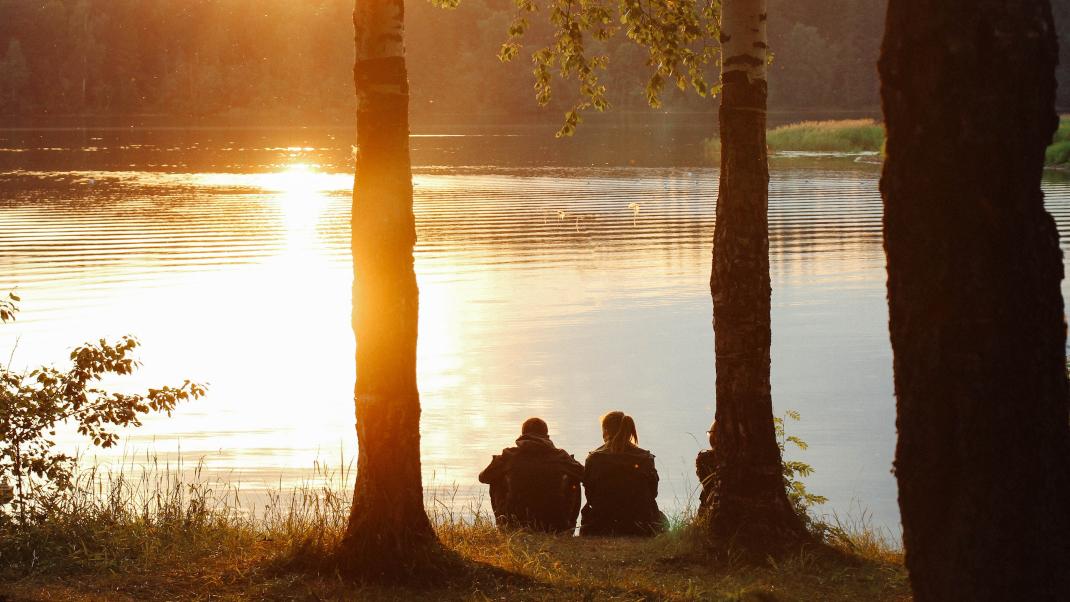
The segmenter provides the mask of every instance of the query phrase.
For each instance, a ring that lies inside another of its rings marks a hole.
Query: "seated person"
[[[581,535],[620,535],[649,536],[664,530],[665,518],[658,508],[656,500],[659,477],[655,467],[653,454],[637,446],[638,438],[634,420],[622,412],[616,411],[604,415],[601,422],[604,445],[591,452],[586,461],[583,482],[587,501],[582,511]]]
[[[714,486],[712,476],[714,472],[714,451],[716,444],[716,423],[715,421],[707,432],[709,437],[710,449],[706,450],[700,451],[696,458],[696,473],[702,488],[700,495],[700,503],[699,510],[700,514],[704,511],[708,510],[712,502]]]
[[[564,450],[555,447],[549,437],[547,423],[538,418],[529,418],[522,424],[522,434],[516,441],[516,446],[502,450],[502,454],[493,456],[492,461],[479,475],[479,481],[490,485],[490,495],[496,523],[501,528],[522,528],[550,532],[569,532],[574,530],[580,505],[580,484],[583,474],[583,466]]]

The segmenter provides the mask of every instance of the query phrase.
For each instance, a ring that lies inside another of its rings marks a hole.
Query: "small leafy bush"
[[[20,372],[0,365],[0,504],[14,502],[19,523],[25,524],[34,518],[33,514],[47,511],[47,501],[70,488],[75,457],[55,451],[57,428],[66,423],[77,424],[77,432],[92,441],[93,445],[108,449],[118,441],[117,428],[141,425],[140,416],[150,412],[163,412],[170,415],[178,403],[204,396],[205,386],[187,380],[179,386],[165,386],[134,394],[110,392],[98,386],[98,382],[107,375],[130,375],[140,364],[132,356],[139,343],[134,337],[126,336],[113,343],[103,340],[75,348],[70,355],[71,366],[64,370],[47,366]],[[0,321],[7,322],[15,318],[19,297],[10,292],[8,298],[0,301]],[[6,520],[6,514],[0,513],[0,521]],[[14,487],[10,484],[9,477],[14,477]]]
[[[802,479],[811,475],[814,469],[807,463],[800,461],[786,459],[786,451],[789,444],[800,450],[808,449],[808,444],[799,437],[787,434],[785,426],[786,420],[799,421],[801,416],[796,410],[787,410],[782,417],[774,417],[774,427],[783,462],[783,475],[788,496],[800,517],[804,518],[812,529],[819,528],[818,522],[809,514],[813,506],[824,504],[828,501],[826,497],[812,493],[806,487]]]

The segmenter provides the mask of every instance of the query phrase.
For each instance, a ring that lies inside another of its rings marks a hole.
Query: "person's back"
[[[584,468],[567,452],[554,446],[548,435],[548,428],[543,420],[533,418],[526,421],[516,447],[504,449],[501,455],[494,456],[491,463],[479,476],[479,480],[490,485],[491,503],[499,528],[522,528],[553,532],[571,531],[575,528],[580,502],[579,486]]]
[[[603,418],[603,438],[607,443],[590,453],[585,464],[584,487],[587,501],[582,511],[581,535],[652,535],[663,530],[664,517],[657,507],[656,499],[659,479],[652,454],[636,445],[638,439],[632,418],[618,412],[612,412]]]
[[[717,426],[715,421],[707,432],[711,449],[700,451],[696,457],[696,473],[701,487],[699,513],[701,515],[708,511],[715,501],[714,499],[716,492],[715,474],[717,470],[716,455],[715,451],[717,440],[716,433]]]

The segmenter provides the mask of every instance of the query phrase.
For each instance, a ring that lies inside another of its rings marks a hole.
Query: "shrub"
[[[824,504],[828,501],[826,497],[812,493],[806,487],[802,479],[811,475],[814,470],[808,463],[796,460],[788,460],[784,457],[789,443],[800,450],[808,449],[808,444],[799,437],[787,434],[785,427],[785,420],[800,421],[800,414],[794,410],[787,410],[782,417],[774,417],[774,427],[778,445],[781,453],[783,466],[783,475],[787,494],[797,513],[804,521],[811,531],[823,536],[828,527],[810,514],[810,510],[816,505]]]
[[[46,505],[38,503],[70,488],[74,457],[55,451],[57,427],[65,423],[76,423],[78,433],[87,437],[95,445],[107,448],[119,441],[115,428],[141,425],[140,417],[147,412],[164,412],[169,415],[179,402],[200,397],[205,393],[205,386],[187,381],[177,387],[150,388],[145,394],[126,394],[107,391],[96,385],[105,375],[129,375],[140,365],[131,355],[138,345],[137,339],[127,336],[114,343],[101,339],[98,343],[79,346],[70,355],[71,367],[64,371],[46,365],[23,373],[0,365],[0,503],[16,503],[18,521],[23,525],[31,518],[28,513],[46,511]],[[0,304],[0,323],[13,320],[17,312],[18,297],[11,292]],[[8,481],[9,475],[16,480],[13,488]]]

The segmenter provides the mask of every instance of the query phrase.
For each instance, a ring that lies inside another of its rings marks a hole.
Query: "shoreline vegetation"
[[[198,468],[191,476],[151,462],[139,469],[127,465],[117,473],[89,469],[78,474],[69,494],[42,502],[41,512],[25,524],[17,524],[9,514],[0,515],[0,599],[30,600],[245,599],[477,599],[541,600],[560,599],[623,600],[906,600],[911,596],[901,550],[890,543],[890,537],[862,521],[824,527],[825,547],[756,565],[728,558],[715,560],[700,544],[688,510],[672,519],[670,531],[653,539],[589,538],[497,531],[492,518],[480,505],[456,507],[456,488],[426,488],[426,506],[446,554],[453,559],[449,574],[424,585],[366,586],[343,580],[323,567],[323,556],[339,542],[349,512],[348,471],[330,472],[320,466],[304,486],[269,491],[261,508],[243,507],[238,485],[203,478]]]
[[[1047,148],[1045,154],[1045,166],[1056,166],[1066,168],[1070,168],[1070,115],[1060,115],[1059,125],[1053,136],[1052,142]]]
[[[780,126],[767,131],[767,145],[772,152],[788,151],[858,153],[881,151],[884,141],[884,132],[883,125],[871,119],[857,119],[853,120],[808,121]]]
[[[883,124],[871,119],[849,119],[843,120],[807,121],[778,126],[767,131],[767,146],[770,153],[776,153],[883,154],[884,136]],[[1060,115],[1059,125],[1045,154],[1045,167],[1070,168],[1070,115]],[[704,142],[704,149],[707,157],[713,159],[719,157],[720,143],[719,138],[707,138]]]
[[[145,395],[112,395],[88,384],[107,374],[128,375],[140,364],[131,355],[138,341],[128,336],[113,344],[84,345],[73,350],[69,372],[46,367],[21,375],[1,365],[7,398],[0,440],[0,600],[183,600],[218,599],[527,600],[900,600],[910,598],[903,552],[866,520],[822,522],[807,511],[825,499],[807,491],[801,480],[812,468],[800,461],[783,464],[784,483],[796,511],[808,516],[808,543],[767,558],[731,541],[711,541],[692,510],[693,492],[666,532],[653,538],[587,538],[498,530],[482,503],[458,504],[458,488],[426,487],[423,505],[439,543],[413,550],[388,566],[405,580],[369,583],[340,575],[339,551],[345,549],[354,473],[344,461],[334,470],[317,463],[299,486],[249,492],[224,477],[206,477],[203,461],[191,469],[150,456],[113,467],[79,467],[78,458],[53,449],[56,424],[70,422],[97,447],[110,448],[119,438],[111,427],[140,426],[137,416],[150,411],[170,412],[176,403],[203,395],[204,387],[187,381],[180,387],[151,388]],[[789,443],[805,450],[805,443],[784,431],[784,419],[799,420],[797,411],[773,420],[781,454]],[[0,322],[14,321],[21,298],[13,292],[0,299]]]

